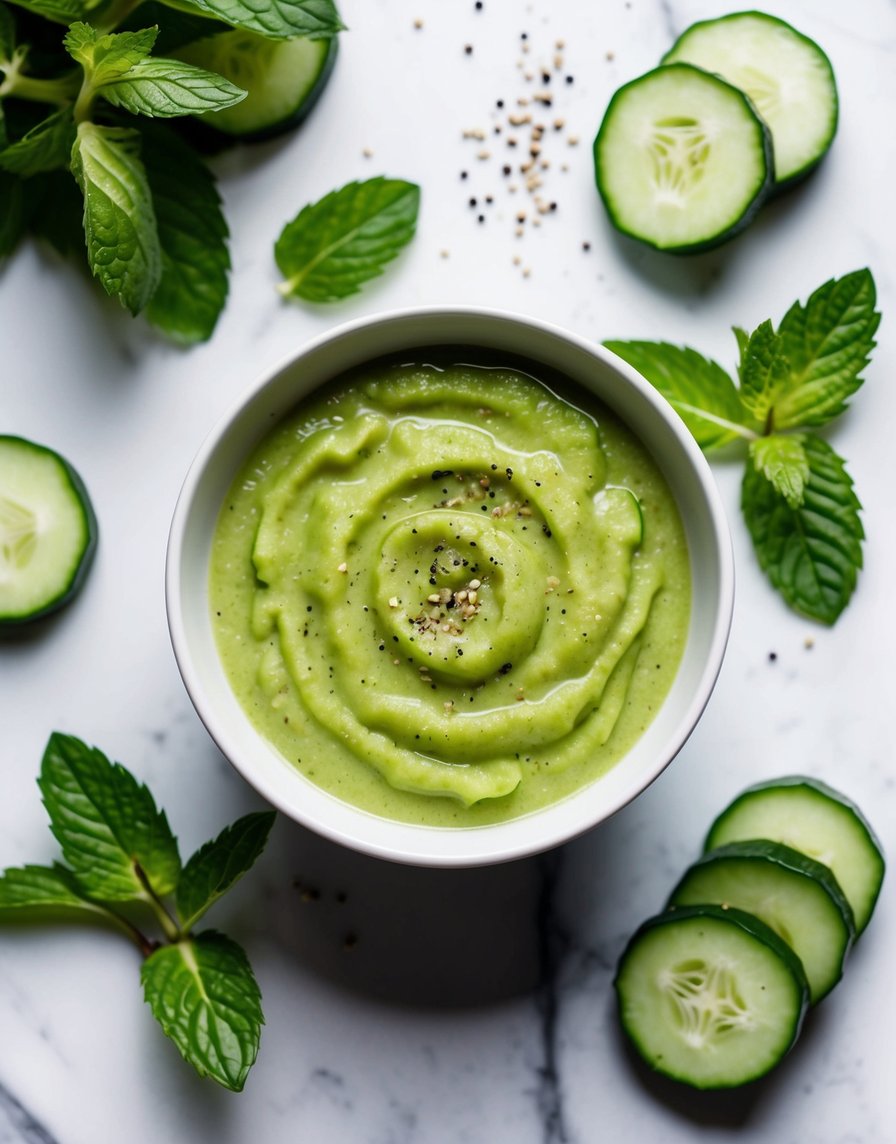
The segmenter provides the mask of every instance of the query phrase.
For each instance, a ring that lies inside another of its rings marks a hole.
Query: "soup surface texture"
[[[338,797],[378,815],[428,825],[467,826],[508,820],[554,802],[598,778],[618,761],[650,724],[672,682],[683,650],[690,611],[690,577],[685,535],[670,489],[637,438],[589,394],[502,364],[462,364],[434,353],[413,364],[374,364],[340,378],[302,403],[255,448],[231,487],[217,522],[210,567],[210,608],[220,655],[231,686],[253,724],[303,775]]]

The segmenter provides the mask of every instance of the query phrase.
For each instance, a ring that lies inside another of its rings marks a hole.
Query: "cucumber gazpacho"
[[[673,494],[638,437],[590,395],[553,376],[537,381],[522,364],[484,361],[458,365],[459,351],[439,351],[414,364],[376,363],[343,376],[303,401],[249,456],[221,508],[211,554],[210,601],[219,654],[236,696],[259,731],[310,780],[354,805],[404,822],[467,826],[508,820],[561,799],[607,772],[643,734],[672,684],[684,647],[690,612],[690,572],[686,539]]]

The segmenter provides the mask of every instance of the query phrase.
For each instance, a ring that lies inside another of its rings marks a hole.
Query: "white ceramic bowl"
[[[209,434],[190,469],[174,513],[167,558],[166,591],[169,628],[177,662],[192,702],[214,741],[248,783],[280,811],[326,837],[370,855],[426,866],[471,866],[515,859],[553,847],[600,823],[642,792],[674,758],[695,726],[709,698],[722,663],[733,608],[733,562],[726,520],[709,467],[690,434],[672,409],[638,373],[604,348],[542,322],[500,312],[457,308],[401,311],[347,324],[314,341],[269,376],[259,380]],[[438,828],[404,824],[359,810],[310,783],[255,730],[231,690],[217,654],[209,612],[207,586],[210,547],[217,514],[240,464],[271,427],[315,387],[366,361],[419,348],[453,345],[501,351],[542,363],[594,393],[631,427],[658,463],[677,500],[685,526],[690,553],[694,603],[684,655],[670,693],[642,738],[604,777],[562,801],[530,815],[501,824],[466,828]]]

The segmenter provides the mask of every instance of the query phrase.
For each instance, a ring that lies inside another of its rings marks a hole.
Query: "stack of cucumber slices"
[[[611,222],[620,231],[655,248],[678,254],[710,249],[740,233],[770,195],[802,178],[820,162],[832,143],[838,120],[838,95],[831,63],[818,45],[779,18],[755,11],[746,11],[696,23],[680,35],[657,68],[623,86],[612,97],[594,142],[595,181]]]
[[[665,911],[645,922],[632,937],[621,958],[615,981],[622,1025],[638,1053],[652,1069],[702,1090],[737,1086],[761,1077],[777,1064],[797,1040],[806,1011],[828,993],[841,978],[849,948],[870,920],[883,880],[885,864],[880,846],[864,815],[849,800],[820,781],[799,775],[750,786],[721,813],[709,831],[702,856],[687,870],[670,896]]]

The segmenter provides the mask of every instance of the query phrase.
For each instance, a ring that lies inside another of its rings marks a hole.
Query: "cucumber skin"
[[[214,138],[232,143],[257,143],[272,139],[288,133],[298,128],[307,117],[323,93],[334,69],[339,48],[338,36],[334,36],[329,39],[327,56],[315,82],[306,95],[299,108],[291,115],[269,126],[245,133],[239,133],[221,130],[206,118],[200,118],[201,127]]]
[[[593,154],[596,185],[610,221],[618,232],[660,253],[676,255],[692,255],[712,250],[736,237],[753,222],[756,216],[771,195],[775,184],[773,149],[771,133],[746,93],[715,74],[690,64],[684,64],[694,70],[703,72],[724,83],[741,98],[760,127],[766,170],[766,178],[751,202],[742,214],[731,226],[704,240],[679,246],[663,246],[648,239],[629,229],[620,222],[603,190],[602,165],[599,158],[600,143],[603,131],[615,103],[632,84],[636,84],[653,72],[647,72],[617,89],[608,105],[593,145]],[[669,67],[677,65],[669,64],[660,66]]]
[[[663,56],[660,62],[661,66],[680,61],[671,58],[683,40],[693,31],[705,25],[716,24],[739,16],[754,16],[786,28],[801,40],[811,45],[825,61],[832,81],[833,97],[833,124],[826,148],[813,160],[782,181],[774,177],[768,191],[768,198],[774,198],[799,184],[814,171],[827,154],[833,142],[839,123],[839,96],[834,71],[829,58],[817,42],[800,32],[785,20],[754,9],[750,9],[692,23],[687,29],[679,35],[672,46]]]
[[[59,594],[42,607],[23,615],[0,616],[0,636],[6,630],[20,630],[27,625],[50,616],[72,601],[80,590],[91,567],[98,543],[99,531],[97,518],[85,484],[76,470],[63,456],[52,449],[16,435],[0,435],[0,442],[9,441],[22,444],[33,450],[49,455],[61,466],[81,506],[87,530],[88,539],[80,560],[69,581]]]
[[[710,865],[714,860],[730,858],[739,859],[768,859],[782,867],[810,877],[820,884],[827,893],[842,916],[847,938],[840,965],[840,974],[824,991],[813,998],[814,1005],[824,998],[841,979],[846,960],[856,938],[856,927],[852,909],[830,869],[819,862],[785,844],[763,840],[751,840],[725,844],[701,855],[684,874],[670,895],[667,904],[667,909],[677,908],[674,899],[694,868]],[[737,907],[737,903],[731,903],[731,907]]]
[[[866,928],[878,899],[886,869],[886,861],[882,845],[874,830],[862,811],[851,799],[821,780],[806,775],[790,775],[775,779],[758,782],[746,788],[716,817],[705,838],[703,848],[704,854],[718,847],[715,838],[727,815],[744,799],[755,793],[773,790],[780,787],[795,788],[804,787],[844,807],[851,812],[867,834],[870,847],[876,851],[880,860],[880,879],[868,915],[863,925],[856,924],[856,938]]]
[[[704,1091],[716,1091],[740,1087],[758,1080],[772,1070],[794,1046],[800,1035],[805,1017],[810,1007],[809,987],[801,961],[787,944],[764,922],[753,914],[733,907],[723,907],[712,903],[681,906],[671,906],[661,913],[649,918],[641,924],[629,940],[619,960],[613,982],[622,1027],[639,1056],[652,1071],[684,1085]],[[641,1045],[638,1038],[630,1029],[625,1019],[624,1002],[620,987],[620,980],[623,968],[629,956],[636,951],[639,940],[648,932],[664,925],[671,925],[690,919],[705,918],[724,922],[738,927],[768,947],[791,973],[800,997],[799,1009],[788,1045],[777,1060],[771,1063],[767,1069],[737,1081],[714,1084],[700,1084],[667,1068],[662,1068]]]

